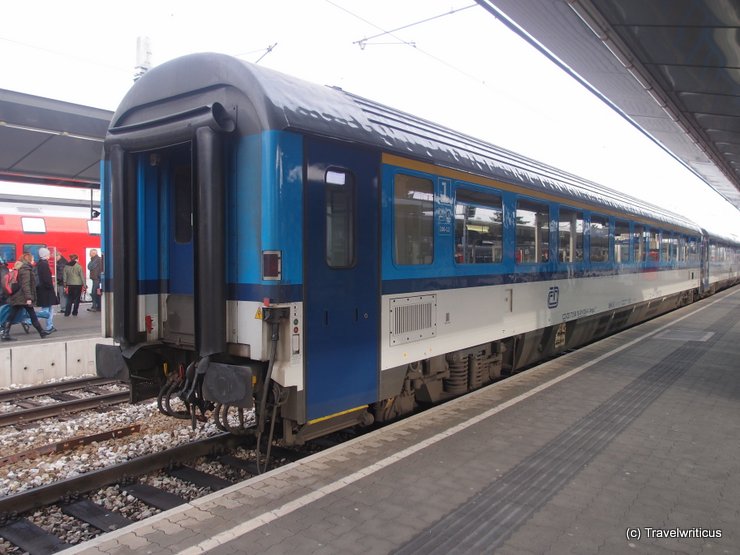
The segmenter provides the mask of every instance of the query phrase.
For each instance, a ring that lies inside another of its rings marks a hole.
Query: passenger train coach
[[[54,204],[54,199],[48,199],[41,204],[18,201],[14,202],[0,201],[0,263],[11,265],[26,252],[31,253],[37,262],[39,258],[38,252],[41,247],[49,248],[52,252],[52,262],[56,253],[62,254],[67,260],[70,254],[77,254],[85,269],[89,259],[89,252],[93,249],[99,250],[101,227],[99,219],[91,219],[91,208],[72,205]],[[52,273],[55,274],[55,265],[52,265]]]
[[[338,89],[314,85],[222,55],[197,53],[152,69],[133,86],[114,116],[106,138],[103,184],[103,249],[109,254],[105,280],[106,330],[120,345],[98,347],[99,373],[129,372],[134,400],[158,394],[162,411],[184,417],[212,410],[220,425],[230,429],[244,410],[256,407],[257,421],[252,430],[261,435],[269,422],[285,443],[298,443],[344,427],[388,420],[412,411],[417,403],[434,402],[465,393],[541,360],[670,310],[739,280],[739,243],[705,233],[688,219],[475,139]]]

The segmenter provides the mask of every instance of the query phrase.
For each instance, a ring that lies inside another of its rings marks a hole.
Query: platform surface
[[[86,310],[92,306],[90,302],[80,303],[78,315],[65,317],[63,313],[58,313],[60,306],[51,307],[56,310],[53,321],[54,327],[58,330],[42,340],[37,332],[32,326],[27,334],[20,324],[14,324],[11,328],[11,335],[16,341],[0,341],[0,349],[35,343],[41,343],[102,336],[101,319],[101,312],[91,312]],[[42,328],[46,329],[46,320],[41,318],[39,320]],[[40,308],[36,308],[37,313]]]
[[[87,312],[90,302],[81,304],[77,317],[71,315],[67,317],[55,312],[53,324],[57,331],[42,339],[34,328],[30,328],[27,334],[20,324],[14,324],[11,328],[12,341],[0,341],[0,387],[36,385],[52,380],[96,374],[96,343],[112,344],[112,339],[102,337],[101,312]],[[40,319],[41,326],[46,329],[46,319]]]
[[[441,553],[553,554],[638,553],[739,553],[740,545],[740,287],[736,287],[461,398],[264,475],[248,484],[239,484],[63,552],[67,554],[166,554]]]

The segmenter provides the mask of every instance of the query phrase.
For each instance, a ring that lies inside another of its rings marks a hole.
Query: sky
[[[265,0],[155,1],[128,0],[124,2],[36,0],[35,2],[5,2],[0,33],[0,88],[106,109],[114,110],[133,83],[138,37],[149,37],[152,66],[186,54],[207,51],[233,55],[320,84],[337,86],[530,157],[681,214],[716,233],[740,235],[740,216],[732,205],[472,0]],[[405,26],[391,35],[373,36]],[[0,195],[9,188],[0,186]]]

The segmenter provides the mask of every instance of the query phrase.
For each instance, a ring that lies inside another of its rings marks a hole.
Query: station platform
[[[70,549],[64,554],[193,554],[476,553],[526,554],[543,553],[740,553],[740,478],[740,287],[735,287],[468,395],[268,473],[248,483],[236,485]]]
[[[20,324],[14,324],[11,329],[11,336],[15,341],[0,341],[0,370],[9,370],[0,372],[0,387],[7,387],[12,384],[21,385],[36,385],[52,379],[90,374],[95,374],[95,344],[100,343],[111,344],[111,340],[102,336],[101,312],[87,312],[92,303],[80,303],[78,315],[66,317],[58,312],[54,314],[53,326],[58,330],[42,340],[33,327],[26,333]],[[43,328],[46,324],[46,320],[40,319]],[[58,311],[59,306],[52,307]]]

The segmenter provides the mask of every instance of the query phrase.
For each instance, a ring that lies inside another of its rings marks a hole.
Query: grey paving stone
[[[734,501],[740,497],[740,458],[738,406],[740,402],[740,373],[726,369],[728,360],[740,360],[740,296],[734,296],[681,323],[682,327],[715,329],[712,350],[700,355],[703,344],[685,347],[679,342],[648,338],[586,370],[495,415],[270,522],[211,552],[218,555],[240,552],[234,548],[259,549],[258,553],[388,553],[421,534],[431,533],[456,514],[461,514],[460,526],[473,526],[462,535],[473,542],[475,530],[501,532],[488,546],[497,553],[656,553],[740,553],[737,524],[740,513]],[[689,309],[658,319],[475,394],[391,427],[385,436],[380,431],[361,437],[346,448],[228,494],[223,501],[200,506],[221,523],[215,527],[210,519],[200,525],[184,513],[182,518],[199,537],[238,525],[267,511],[272,511],[400,451],[422,438],[429,438],[513,396],[663,325]],[[705,524],[725,528],[721,541],[643,541],[632,544],[625,538],[626,526],[687,526]],[[154,543],[136,549],[164,553],[169,541],[179,537],[176,528],[150,529],[139,538]],[[661,359],[685,352],[681,360],[656,370]],[[117,544],[101,544],[101,553],[114,553]],[[525,515],[506,529],[506,516]]]

